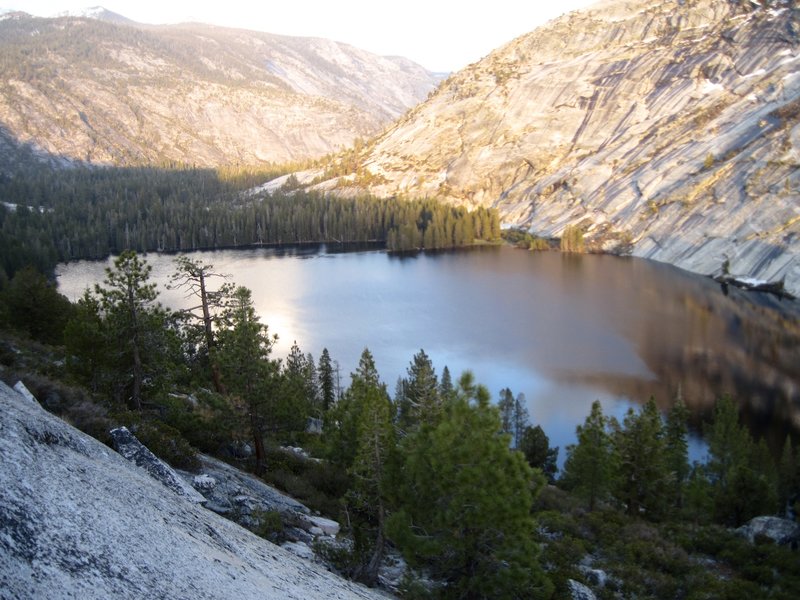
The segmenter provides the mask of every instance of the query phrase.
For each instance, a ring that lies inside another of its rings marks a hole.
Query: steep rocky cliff
[[[43,410],[34,400],[26,399],[0,381],[0,599],[43,598],[185,598],[363,599],[386,597],[341,579],[322,568],[299,558],[181,496],[111,450]]]
[[[117,15],[98,18],[68,17],[41,20],[19,12],[0,16],[0,134],[26,147],[69,159],[117,165],[164,163],[170,161],[207,166],[234,163],[277,162],[319,156],[351,144],[355,138],[371,135],[426,97],[438,79],[419,65],[402,58],[377,56],[341,43],[321,39],[297,38],[195,24],[154,27],[134,24]]]
[[[579,225],[598,246],[673,263],[700,273],[718,272],[727,259],[732,274],[784,281],[797,294],[800,290],[800,77],[799,18],[793,2],[758,3],[742,0],[605,0],[588,9],[568,14],[514,41],[445,81],[434,95],[373,141],[359,159],[361,172],[374,174],[369,190],[378,195],[402,194],[437,197],[455,203],[498,207],[506,223],[520,225],[542,236],[559,236],[568,224]],[[353,178],[343,177],[321,185],[350,194]]]

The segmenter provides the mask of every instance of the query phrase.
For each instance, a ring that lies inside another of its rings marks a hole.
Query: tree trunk
[[[251,428],[253,437],[256,460],[255,471],[256,475],[260,476],[264,473],[266,466],[266,454],[264,445],[263,436],[257,413],[255,411],[251,411],[250,415],[251,419]]]

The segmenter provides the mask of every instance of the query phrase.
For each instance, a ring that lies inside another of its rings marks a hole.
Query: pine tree
[[[225,388],[220,376],[219,367],[214,353],[216,346],[215,330],[233,291],[232,284],[224,283],[215,289],[209,288],[210,280],[215,278],[226,280],[228,276],[214,271],[213,265],[204,263],[201,259],[195,259],[185,256],[180,256],[175,260],[176,271],[171,277],[170,289],[183,289],[197,304],[182,311],[190,325],[191,339],[202,347],[202,353],[209,362],[211,378],[216,391],[225,394]]]
[[[336,402],[337,394],[336,380],[332,361],[328,349],[324,348],[319,360],[318,375],[322,404],[322,408],[323,412],[327,412]]]
[[[108,347],[115,351],[114,361],[126,388],[130,386],[130,402],[134,408],[141,411],[146,379],[149,388],[153,388],[168,372],[167,363],[175,346],[175,339],[168,339],[173,330],[169,327],[168,314],[156,301],[157,296],[156,285],[148,280],[152,267],[131,251],[125,251],[115,260],[113,268],[106,269],[106,278],[103,286],[95,285],[95,291],[105,324],[104,330],[112,342]]]
[[[661,417],[652,398],[637,412],[629,408],[621,427],[614,433],[613,440],[617,473],[617,490],[618,496],[626,506],[627,514],[635,516],[643,513],[649,518],[657,518],[663,514],[665,495],[669,481],[668,467],[665,460],[665,444]]]
[[[583,425],[576,428],[578,443],[567,447],[567,455],[561,480],[563,485],[588,501],[590,511],[594,510],[598,501],[604,500],[612,487],[614,467],[611,438],[607,430],[608,420],[603,414],[600,402],[595,401]]]
[[[770,514],[776,512],[778,499],[776,470],[765,444],[754,444],[746,428],[738,422],[738,410],[729,396],[719,400],[715,407],[713,421],[707,426],[706,437],[709,448],[709,458],[707,468],[714,491],[714,511],[716,520],[727,525],[738,526],[758,514]]]
[[[448,404],[441,420],[435,427],[424,427],[403,442],[404,463],[402,491],[400,495],[401,510],[392,515],[389,526],[392,538],[412,566],[424,566],[434,581],[441,582],[438,592],[444,598],[496,598],[549,597],[552,587],[538,564],[537,551],[532,542],[534,523],[530,514],[532,481],[541,488],[544,478],[537,480],[521,454],[510,449],[508,436],[500,433],[500,421],[497,409],[490,405],[488,392],[470,377],[462,377],[456,398]]]
[[[784,511],[800,493],[800,468],[798,468],[798,464],[796,452],[791,443],[791,437],[787,435],[784,443],[778,470],[779,480],[779,500],[781,511]]]
[[[688,428],[687,424],[688,418],[688,409],[679,395],[668,414],[664,430],[665,452],[665,462],[671,481],[669,494],[670,498],[669,503],[673,509],[680,509],[684,503],[684,488],[691,471],[688,458]]]
[[[432,362],[424,350],[420,350],[412,359],[411,363],[407,370],[407,376],[398,388],[400,395],[397,400],[398,412],[398,425],[401,431],[406,434],[418,428],[420,424],[425,423],[435,424],[441,413],[442,408],[438,380]]]
[[[385,387],[380,381],[370,351],[365,349],[361,357],[358,369],[352,376],[352,383],[346,394],[355,426],[354,453],[353,461],[348,470],[354,482],[344,499],[350,516],[349,521],[354,531],[355,553],[358,559],[353,577],[369,585],[374,585],[385,549],[388,494],[386,487],[389,458],[394,451],[394,433],[391,403]]]
[[[501,431],[513,436],[514,426],[514,417],[515,399],[513,393],[510,388],[505,388],[500,391],[500,397],[498,403],[498,408],[500,412],[501,422]]]
[[[269,337],[267,325],[261,324],[254,307],[250,290],[243,287],[238,287],[234,290],[230,305],[225,311],[224,320],[227,325],[218,332],[218,354],[220,369],[229,394],[245,419],[254,443],[256,459],[256,474],[262,474],[266,465],[266,454],[264,444],[264,436],[267,426],[268,399],[273,391],[279,365],[269,358],[276,336]]]
[[[549,448],[549,439],[539,424],[534,427],[528,425],[523,431],[518,449],[522,452],[531,467],[541,470],[549,483],[554,483],[557,470],[557,459],[559,447]]]

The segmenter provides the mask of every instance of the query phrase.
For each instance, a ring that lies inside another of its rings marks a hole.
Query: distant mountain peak
[[[136,22],[117,13],[108,10],[101,6],[94,6],[85,8],[60,12],[54,17],[67,17],[86,18],[121,24],[132,24]]]

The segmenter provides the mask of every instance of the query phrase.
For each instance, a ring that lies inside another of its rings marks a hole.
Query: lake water
[[[797,302],[782,302],[765,295],[723,290],[713,281],[658,263],[631,258],[534,253],[502,246],[401,257],[375,251],[337,253],[317,246],[278,251],[265,249],[218,251],[192,254],[252,290],[256,308],[271,332],[280,335],[274,354],[284,357],[294,341],[317,359],[325,346],[339,364],[345,385],[364,347],[369,347],[391,394],[415,353],[424,348],[439,373],[446,364],[455,378],[468,368],[496,399],[504,386],[525,395],[533,424],[541,424],[554,445],[561,446],[560,463],[564,457],[564,446],[574,441],[575,426],[585,419],[595,398],[601,401],[607,414],[621,418],[628,407],[652,397],[666,410],[680,391],[692,412],[695,430],[709,416],[716,398],[728,393],[741,403],[743,417],[755,433],[766,436],[773,449],[780,446],[787,431],[800,431],[800,307]],[[88,285],[103,281],[106,262],[75,262],[58,268],[60,291],[75,300]],[[147,255],[162,293],[159,300],[174,309],[186,305],[181,293],[163,288],[174,268],[172,255]],[[691,453],[698,459],[702,448],[695,437]]]

